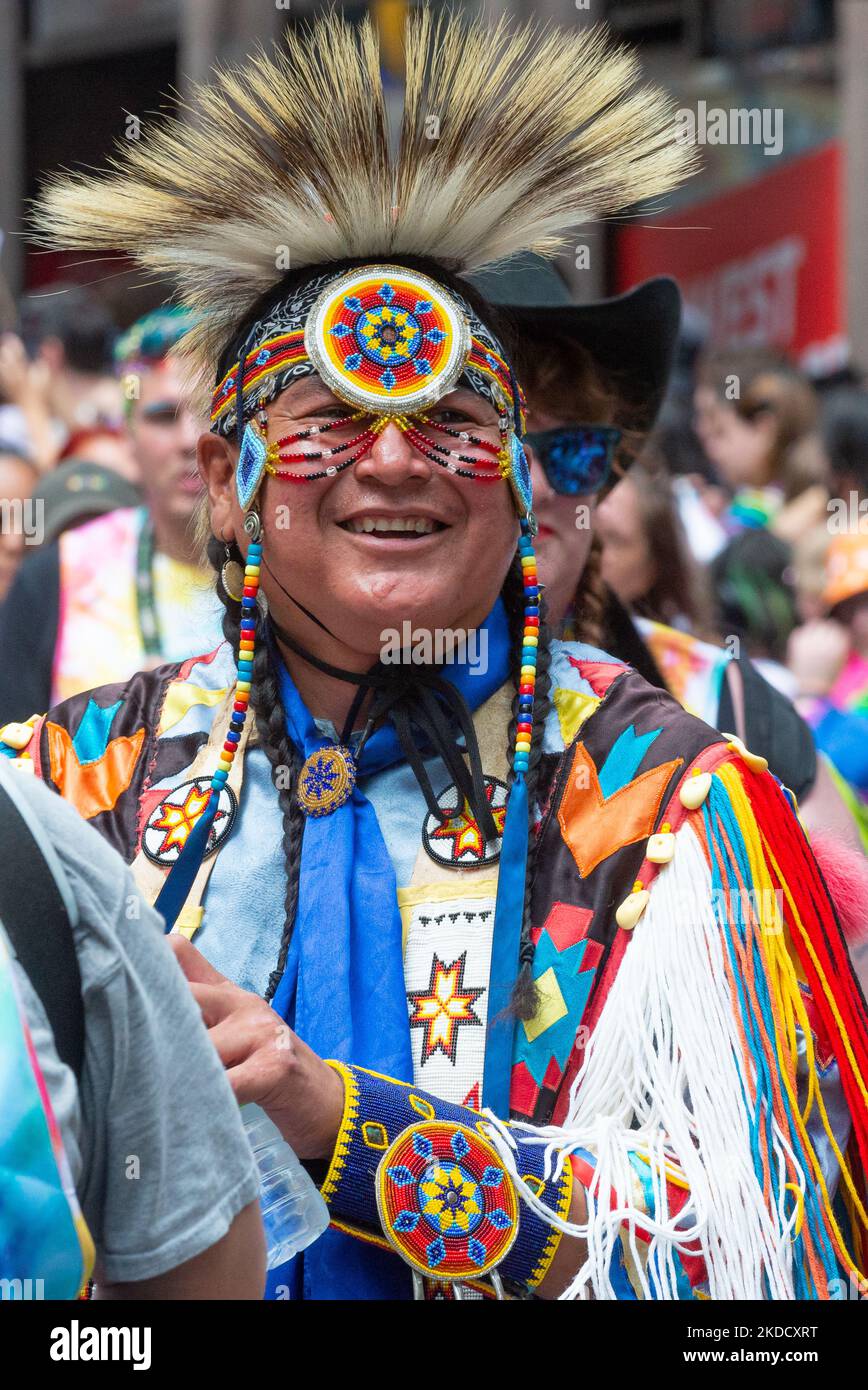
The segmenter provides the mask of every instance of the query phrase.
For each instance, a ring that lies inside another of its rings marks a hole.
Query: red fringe
[[[858,1083],[868,1084],[868,1009],[852,967],[835,906],[804,833],[778,784],[770,775],[751,772],[747,767],[738,767],[758,825],[775,857],[782,877],[797,904],[801,920],[828,985],[828,994],[797,930],[791,926],[793,944],[813,997],[815,1007],[835,1054],[853,1123],[853,1150],[857,1147],[864,1173],[868,1171],[868,1108]],[[849,1042],[855,1065],[846,1054],[842,1038],[842,1028]],[[831,1009],[830,993],[840,1017],[840,1024]],[[769,865],[776,889],[783,886]]]

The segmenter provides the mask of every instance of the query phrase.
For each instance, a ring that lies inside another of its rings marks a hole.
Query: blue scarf
[[[403,962],[402,928],[394,870],[373,807],[356,785],[350,800],[331,814],[306,820],[302,842],[297,915],[286,967],[272,1006],[319,1056],[354,1063],[407,1082],[414,1079]],[[303,1256],[269,1275],[269,1297],[277,1286],[286,1286],[293,1296],[318,1299],[410,1298],[410,1274],[398,1257],[329,1229]],[[483,626],[488,636],[488,671],[459,662],[443,671],[474,711],[509,678],[510,638],[504,606],[499,599]],[[317,727],[285,667],[279,662],[280,689],[290,738],[304,758],[332,743]],[[393,728],[387,723],[369,738],[359,759],[358,778],[368,777],[402,761],[405,757]]]

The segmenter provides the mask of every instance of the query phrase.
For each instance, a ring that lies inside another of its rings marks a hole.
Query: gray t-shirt
[[[224,1236],[237,1214],[258,1196],[257,1172],[232,1092],[188,986],[163,937],[161,919],[140,899],[130,874],[115,851],[63,801],[31,777],[2,766],[0,774],[33,826],[55,851],[67,879],[78,917],[74,936],[81,976],[85,1021],[85,1056],[80,1092],[71,1071],[59,1060],[43,1008],[20,966],[15,968],[36,1050],[65,1144],[81,1205],[97,1250],[97,1277],[109,1282],[143,1280],[160,1274],[203,1252]]]

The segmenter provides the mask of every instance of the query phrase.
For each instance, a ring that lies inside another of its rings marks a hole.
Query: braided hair
[[[265,623],[261,610],[256,608],[256,644],[251,685],[251,707],[254,713],[259,741],[268,759],[282,815],[284,860],[286,869],[286,885],[284,901],[284,924],[277,963],[269,978],[264,998],[270,1003],[284,972],[298,905],[301,846],[305,817],[295,795],[302,758],[286,731],[286,719],[279,686],[272,659],[270,643],[265,638]],[[208,557],[217,572],[217,592],[224,606],[223,629],[224,635],[237,655],[240,632],[241,605],[228,594],[222,581],[221,570],[223,554],[221,541],[213,536],[208,543]],[[231,557],[241,559],[239,552]]]
[[[567,614],[567,629],[571,638],[582,641],[593,647],[605,649],[605,637],[607,614],[607,590],[602,577],[603,544],[596,534],[592,540],[586,563]]]
[[[535,830],[531,825],[519,952],[519,973],[513,988],[510,1009],[516,1018],[528,1020],[536,1015],[539,1005],[539,992],[533,980],[532,967],[534,952],[531,911],[536,841]],[[551,706],[549,668],[551,659],[550,634],[545,617],[545,597],[540,600],[540,621],[531,746],[525,779],[532,816],[539,770],[545,721]],[[508,756],[511,760],[514,749],[518,710],[524,606],[521,562],[516,558],[510,568],[502,592],[508,620],[514,655],[513,679],[515,692],[508,734]],[[510,766],[509,785],[514,781],[514,769]]]

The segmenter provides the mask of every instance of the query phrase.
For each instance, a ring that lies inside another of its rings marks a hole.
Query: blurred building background
[[[674,273],[722,346],[771,345],[786,349],[819,375],[834,371],[849,358],[868,364],[868,276],[863,272],[868,230],[868,5],[865,0],[482,0],[465,0],[464,9],[498,15],[505,11],[574,26],[606,20],[621,37],[638,46],[649,75],[668,85],[684,108],[782,111],[782,148],[773,154],[754,144],[703,145],[704,170],[662,210],[576,233],[576,246],[562,261],[580,299],[617,291],[658,270]],[[192,81],[205,80],[215,61],[232,62],[325,7],[314,0],[4,0],[0,8],[0,227],[3,231],[4,320],[20,291],[63,277],[100,281],[100,290],[123,324],[159,297],[154,287],[141,287],[120,264],[116,274],[34,250],[22,234],[24,210],[43,176],[55,168],[102,164],[115,141],[174,103]],[[405,0],[343,5],[348,16],[372,12],[382,32],[385,66],[398,84]]]

